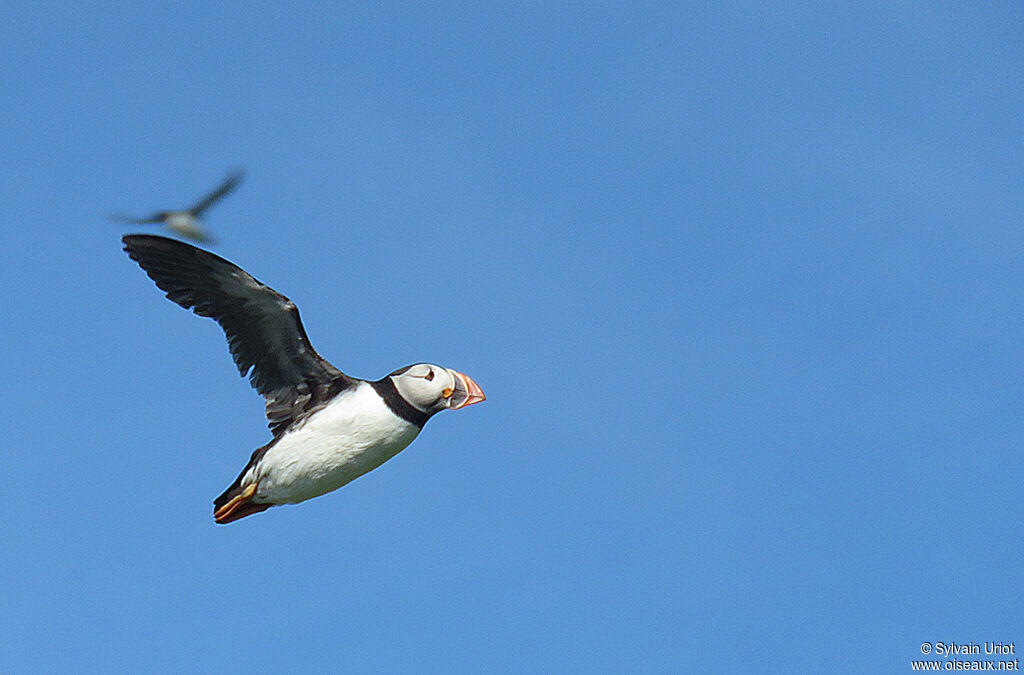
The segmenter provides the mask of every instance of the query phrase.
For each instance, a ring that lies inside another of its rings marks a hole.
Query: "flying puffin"
[[[115,221],[130,224],[140,224],[163,223],[171,230],[181,236],[200,242],[212,243],[213,240],[201,225],[200,218],[203,212],[235,188],[241,181],[244,174],[240,171],[235,171],[227,176],[220,185],[189,208],[180,210],[159,211],[148,217],[141,218],[119,215],[110,217]]]
[[[202,316],[213,318],[223,329],[238,370],[266,400],[266,414],[273,439],[255,451],[238,477],[214,502],[214,516],[217,523],[227,523],[281,504],[301,502],[334,490],[377,467],[408,446],[432,415],[444,409],[458,409],[486,399],[482,389],[471,377],[457,371],[430,363],[419,363],[398,369],[376,382],[345,375],[316,352],[305,333],[296,304],[229,261],[181,241],[157,235],[130,234],[122,238],[124,249],[172,301]]]

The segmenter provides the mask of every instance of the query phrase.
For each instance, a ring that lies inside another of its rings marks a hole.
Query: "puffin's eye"
[[[434,378],[434,372],[431,368],[425,376],[426,381],[432,381]]]

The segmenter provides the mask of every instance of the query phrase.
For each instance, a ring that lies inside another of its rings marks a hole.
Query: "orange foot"
[[[215,511],[214,516],[217,523],[224,524],[229,523],[244,517],[270,508],[273,504],[252,503],[250,499],[255,493],[259,483],[252,483],[241,492]]]

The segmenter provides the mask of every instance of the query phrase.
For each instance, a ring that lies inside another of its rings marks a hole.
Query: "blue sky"
[[[1021,607],[1024,278],[1024,47],[1017,3],[702,3],[446,3],[325,8],[317,3],[88,3],[4,8],[0,60],[2,262],[5,440],[0,665],[7,672],[284,670],[294,672],[907,672],[922,642],[1024,641]],[[236,166],[248,170],[246,183],[208,213],[218,252],[296,301],[316,349],[350,375],[372,378],[424,359],[469,372],[489,395],[486,403],[435,417],[415,443],[389,463],[331,495],[217,527],[210,505],[267,437],[261,399],[236,375],[219,328],[170,304],[121,250],[111,212],[143,213],[190,203]]]

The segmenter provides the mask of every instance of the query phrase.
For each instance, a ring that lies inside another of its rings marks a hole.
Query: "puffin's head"
[[[389,376],[401,396],[411,405],[424,413],[432,414],[445,409],[457,409],[486,399],[484,392],[472,378],[460,372],[433,364],[419,363],[395,371]]]

